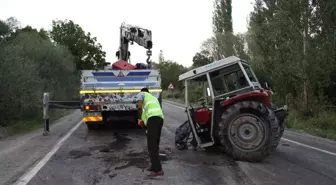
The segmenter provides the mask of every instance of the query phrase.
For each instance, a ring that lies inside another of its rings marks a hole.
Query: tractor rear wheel
[[[238,160],[254,162],[260,162],[271,154],[277,146],[280,140],[280,127],[277,119],[273,111],[268,108],[265,104],[259,102],[249,101],[243,101],[235,104],[226,109],[217,125],[218,127],[216,135],[223,147],[221,147],[227,154],[231,155],[234,159]]]

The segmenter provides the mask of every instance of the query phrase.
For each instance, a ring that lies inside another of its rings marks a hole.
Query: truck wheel
[[[95,130],[99,128],[99,125],[96,124],[92,124],[86,123],[88,130]]]
[[[242,102],[239,102],[229,107],[222,115],[220,122],[218,123],[217,136],[224,151],[235,159],[244,161],[255,162],[259,162],[270,155],[274,151],[280,140],[280,127],[277,119],[273,111],[272,111],[265,105],[263,103],[250,101],[246,101]]]

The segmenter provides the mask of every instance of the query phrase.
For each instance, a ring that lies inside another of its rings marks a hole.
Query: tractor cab
[[[262,145],[269,144],[268,139],[274,136],[274,131],[267,129],[270,124],[280,132],[279,122],[270,108],[270,97],[273,91],[263,89],[260,84],[250,65],[245,61],[233,56],[226,58],[189,71],[179,76],[179,81],[184,81],[185,91],[185,104],[188,120],[181,127],[188,128],[191,132],[188,137],[192,137],[191,144],[195,147],[206,148],[212,146],[216,143],[223,145],[225,149],[237,156],[244,155],[240,152],[252,151],[252,154],[254,149],[258,151]],[[176,143],[180,148],[183,144],[180,136],[176,136]],[[265,121],[264,124],[259,122]]]

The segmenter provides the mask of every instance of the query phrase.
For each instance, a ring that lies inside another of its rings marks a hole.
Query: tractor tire
[[[282,120],[280,120],[278,119],[280,127],[280,134],[279,141],[283,135],[285,128],[285,126],[284,119],[279,118]],[[276,104],[272,103],[271,102],[271,106],[270,106],[272,111],[274,111],[278,109],[279,108]]]
[[[267,106],[260,102],[248,101],[243,101],[235,104],[226,109],[222,115],[221,119],[216,126],[218,127],[216,135],[222,146],[220,148],[234,159],[237,160],[253,162],[260,162],[270,155],[276,148],[280,140],[280,127],[277,119],[273,111],[268,108]]]

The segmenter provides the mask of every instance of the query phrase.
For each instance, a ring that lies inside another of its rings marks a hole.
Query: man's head
[[[149,92],[148,88],[143,88],[142,87],[141,92],[145,92],[149,93]]]

